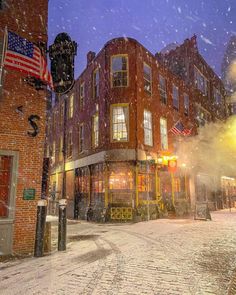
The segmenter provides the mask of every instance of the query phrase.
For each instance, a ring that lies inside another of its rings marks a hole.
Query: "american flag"
[[[191,133],[192,129],[186,129],[181,121],[177,121],[174,126],[169,130],[176,135],[180,135],[189,136]]]
[[[10,69],[16,70],[24,73],[28,75],[33,76],[41,80],[47,84],[53,89],[52,77],[47,67],[47,63],[45,59],[42,55],[40,49],[32,43],[25,39],[12,32],[8,32],[7,37],[7,44],[5,56],[4,61],[4,66]]]

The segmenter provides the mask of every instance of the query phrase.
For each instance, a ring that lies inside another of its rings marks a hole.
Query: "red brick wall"
[[[201,94],[199,90],[195,89],[193,93],[194,101],[200,104],[207,110],[210,112],[213,120],[218,119],[224,119],[227,115],[226,108],[227,110],[225,99],[226,94],[223,83],[204,59],[199,52],[197,47],[197,43],[196,36],[194,36],[190,39],[186,39],[182,45],[178,46],[175,50],[171,50],[167,55],[157,54],[157,59],[165,65],[171,70],[175,73],[178,73],[181,78],[188,84],[194,87],[195,83],[194,72],[194,65],[199,69],[209,82],[209,91],[207,97]],[[220,92],[224,99],[219,105],[215,104],[213,93],[213,87],[216,87]],[[180,70],[185,68],[184,72]]]
[[[193,106],[190,102],[190,115],[186,116],[184,112],[183,93],[186,92],[190,97],[190,101],[192,101],[192,92],[191,88],[184,85],[183,81],[157,62],[157,59],[140,44],[136,41],[132,39],[117,38],[108,42],[91,63],[87,67],[75,83],[75,86],[71,93],[75,92],[75,98],[74,115],[72,119],[67,120],[67,130],[73,129],[73,153],[72,157],[69,161],[84,157],[86,155],[105,150],[121,148],[135,149],[136,148],[143,149],[144,134],[143,133],[143,113],[144,109],[152,111],[153,125],[153,147],[145,147],[146,150],[155,152],[160,151],[160,116],[167,118],[168,126],[168,131],[180,118],[186,127],[193,126]],[[110,142],[110,105],[116,103],[129,103],[129,142]],[[110,65],[111,55],[127,54],[129,66],[129,86],[120,88],[111,88],[110,77]],[[96,111],[96,104],[98,104],[99,110],[99,131],[100,141],[99,146],[95,149],[91,149],[91,120],[92,116]],[[152,67],[152,94],[150,97],[144,90],[143,81],[143,61]],[[160,72],[167,79],[168,105],[163,105],[160,100],[160,96],[158,87],[159,83],[158,76]],[[100,85],[99,98],[95,99],[92,98],[92,73],[100,64]],[[83,154],[79,154],[78,139],[78,123],[85,122],[85,134],[87,152]],[[180,108],[178,112],[173,108],[172,93],[172,87],[173,83],[179,88],[180,102]],[[79,87],[82,82],[85,82],[85,93],[86,107],[81,111],[79,104]],[[59,147],[59,140],[62,130],[57,119],[57,128],[56,132],[49,132],[49,143],[52,143],[54,139]],[[168,133],[170,150],[173,150],[173,138],[170,132]],[[52,112],[56,113],[58,119],[59,106],[63,101],[59,101]]]
[[[45,126],[46,91],[37,91],[22,81],[26,75],[9,70],[5,72],[3,95],[0,99],[0,137],[0,149],[4,150],[19,151],[19,157],[18,175],[17,179],[15,218],[14,224],[13,243],[13,254],[32,254],[34,246],[36,218],[37,201],[41,196],[41,184],[44,146]],[[47,42],[47,18],[48,0],[39,0],[35,1],[29,0],[15,0],[13,1],[8,1],[8,8],[0,12],[0,19],[1,37],[6,25],[8,29],[36,43],[39,41]],[[35,138],[27,136],[27,131],[33,131],[28,121],[28,117],[33,114],[38,115],[41,119],[37,122],[40,132]],[[36,196],[35,200],[28,201],[23,199],[23,190],[26,188],[36,188]],[[16,112],[16,108],[22,105],[22,114]]]

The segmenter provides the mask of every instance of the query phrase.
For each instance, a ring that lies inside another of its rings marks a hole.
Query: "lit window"
[[[213,89],[214,101],[216,104],[220,104],[222,99],[222,97],[220,91],[216,88],[214,87]]]
[[[151,94],[152,90],[151,83],[152,85],[151,69],[150,65],[149,67],[145,62],[144,65],[144,90],[150,94]]]
[[[67,158],[73,157],[72,156],[72,148],[73,144],[72,139],[72,130],[70,130],[67,135]]]
[[[83,82],[80,86],[80,97],[79,95],[80,99],[80,108],[83,109],[84,107],[85,92],[85,83]]]
[[[174,84],[172,89],[173,101],[173,105],[175,109],[179,110],[179,94],[178,89]]]
[[[71,94],[69,100],[68,113],[68,117],[71,118],[73,117],[74,103],[74,94]]]
[[[144,144],[147,145],[151,146],[153,145],[153,141],[152,126],[152,115],[150,111],[144,110],[144,120],[143,124],[144,128]]]
[[[184,113],[187,115],[189,115],[189,95],[185,93],[184,94]]]
[[[160,127],[161,143],[161,148],[162,150],[166,150],[168,149],[168,145],[167,128],[167,120],[164,118],[160,118]]]
[[[84,151],[84,124],[80,124],[79,129],[79,151],[80,153]]]
[[[112,141],[128,141],[128,105],[124,106],[112,106]]]
[[[98,114],[95,114],[92,119],[92,145],[93,147],[97,147],[99,143],[99,127]]]
[[[161,101],[162,103],[167,104],[167,98],[166,83],[166,79],[161,75],[159,75],[159,89]]]
[[[204,95],[208,95],[208,81],[204,76],[197,68],[197,67],[194,66],[194,71],[195,85]]]
[[[93,73],[93,98],[97,98],[99,95],[99,69],[96,69]]]
[[[125,55],[121,55],[119,56],[112,56],[111,68],[112,82],[112,87],[126,87],[128,84],[128,57]]]

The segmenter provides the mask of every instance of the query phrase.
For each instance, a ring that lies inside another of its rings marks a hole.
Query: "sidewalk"
[[[154,295],[203,295],[207,294],[226,295],[236,267],[236,210],[230,213],[225,210],[212,213],[212,221],[197,221],[189,219],[162,219],[132,224],[98,224],[83,222],[68,225],[68,237],[67,252],[55,252],[50,256],[36,259],[32,258],[0,265],[1,272],[0,285],[0,290],[4,290],[3,295],[54,294],[95,294],[134,295],[139,294]],[[56,225],[53,229],[56,233]]]

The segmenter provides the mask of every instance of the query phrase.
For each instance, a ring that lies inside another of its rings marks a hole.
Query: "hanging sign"
[[[51,62],[51,71],[53,82],[55,92],[60,94],[65,93],[70,90],[73,86],[74,82],[74,58],[77,53],[77,43],[71,40],[70,36],[66,33],[61,33],[56,36],[53,44],[49,48],[49,55]]]

